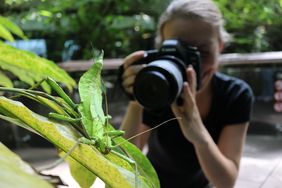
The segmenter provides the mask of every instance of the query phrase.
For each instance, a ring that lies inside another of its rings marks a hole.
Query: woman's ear
[[[224,42],[221,40],[219,40],[219,48],[220,54],[224,49]]]

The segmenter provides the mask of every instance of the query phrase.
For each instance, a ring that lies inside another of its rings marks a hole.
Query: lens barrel
[[[133,89],[134,95],[137,101],[143,106],[148,109],[153,110],[160,110],[171,105],[176,99],[179,95],[182,89],[183,85],[183,72],[183,67],[179,66],[179,63],[174,63],[175,59],[171,60],[167,59],[160,59],[151,62],[137,74],[134,84]]]

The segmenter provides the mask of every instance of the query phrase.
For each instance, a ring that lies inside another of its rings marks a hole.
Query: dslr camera
[[[144,58],[132,64],[147,64],[144,68],[140,70],[136,76],[133,87],[133,93],[136,100],[145,108],[152,111],[159,111],[165,108],[170,106],[173,102],[177,100],[179,102],[181,100],[179,96],[183,87],[183,83],[186,79],[186,68],[191,64],[197,75],[197,90],[200,86],[200,65],[201,67],[200,53],[196,47],[189,46],[188,44],[182,41],[178,40],[165,40],[162,44],[160,48],[154,50],[146,51]]]

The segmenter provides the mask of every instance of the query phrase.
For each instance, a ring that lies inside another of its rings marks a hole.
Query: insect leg
[[[48,114],[49,117],[54,119],[68,122],[73,123],[79,123],[81,120],[81,118],[73,118],[60,114],[56,113],[52,113],[52,112]]]
[[[77,107],[77,103],[76,105],[70,98],[64,91],[57,83],[56,81],[49,77],[47,77],[46,82],[50,85],[52,89],[54,89],[58,95],[64,99],[64,101],[74,109],[78,108]]]
[[[71,149],[66,153],[65,154],[65,155],[56,161],[52,164],[50,164],[50,165],[39,170],[39,171],[48,170],[54,168],[63,162],[81,143],[92,145],[93,145],[96,143],[92,140],[90,140],[84,137],[80,137],[82,138],[79,138]]]
[[[53,163],[46,167],[44,167],[38,171],[40,171],[49,170],[54,168],[56,167],[63,162],[64,162],[64,161],[74,150],[75,149],[76,149],[81,142],[80,141],[79,139],[70,150],[62,157]]]
[[[104,133],[104,135],[107,135],[113,139],[119,137],[120,137],[124,135],[124,131],[120,130],[112,130],[114,131],[109,131]]]
[[[45,78],[44,78],[33,85],[29,88],[27,89],[32,90],[38,88],[45,80],[46,82],[47,77]]]
[[[64,121],[70,123],[73,127],[74,128],[78,131],[85,137],[87,137],[87,134],[83,126],[80,122],[81,122],[81,118],[73,118],[69,116],[65,115],[64,115],[57,113],[50,112],[49,115],[48,113],[49,118],[60,121]]]
[[[121,154],[122,153],[116,152],[118,151],[111,150],[112,153],[128,162],[130,164],[134,166],[135,174],[135,181],[134,179],[135,188],[138,188],[138,172],[137,163],[132,159],[131,158]]]

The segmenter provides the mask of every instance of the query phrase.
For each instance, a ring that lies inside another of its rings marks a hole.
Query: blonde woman
[[[233,187],[238,175],[242,151],[250,118],[253,95],[249,86],[243,81],[217,72],[219,55],[223,49],[229,37],[224,29],[222,16],[216,5],[210,0],[173,0],[159,20],[158,35],[156,40],[158,44],[167,39],[179,39],[199,49],[202,61],[201,68],[201,88],[196,91],[196,76],[192,66],[186,69],[187,82],[184,82],[181,97],[184,101],[181,106],[173,104],[160,114],[156,115],[145,109],[136,101],[129,102],[127,111],[122,124],[122,129],[126,131],[126,136],[129,137],[174,117],[182,117],[176,121],[172,121],[152,131],[148,134],[136,138],[135,144],[141,148],[147,143],[149,150],[147,155],[158,174],[162,188],[187,188],[193,187],[197,188],[213,186],[220,188],[226,188]],[[145,56],[143,51],[137,51],[126,57],[123,66],[124,70],[122,84],[127,93],[132,94],[135,77],[143,65],[131,65]]]

